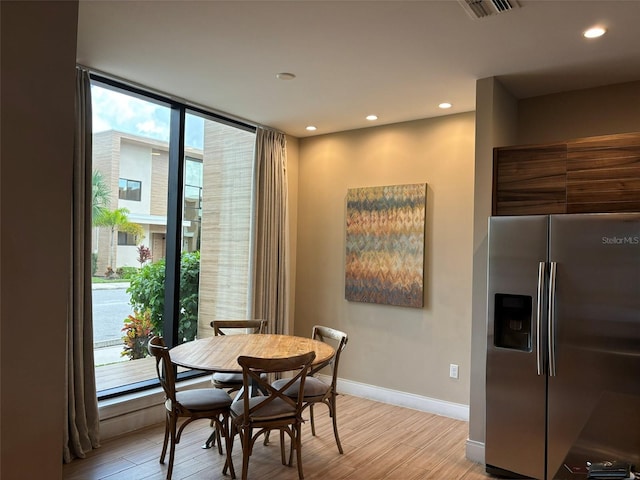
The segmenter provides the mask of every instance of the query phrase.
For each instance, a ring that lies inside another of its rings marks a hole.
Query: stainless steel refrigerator
[[[586,462],[611,461],[616,460],[633,463],[640,469],[640,213],[500,217],[489,219],[488,320],[485,459],[488,472],[514,478],[521,476],[539,479],[586,479]]]

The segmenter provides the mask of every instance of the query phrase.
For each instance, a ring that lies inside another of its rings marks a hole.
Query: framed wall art
[[[345,299],[352,301],[421,308],[423,304],[424,253],[425,235],[426,183],[416,184],[370,187],[349,189],[347,193]]]

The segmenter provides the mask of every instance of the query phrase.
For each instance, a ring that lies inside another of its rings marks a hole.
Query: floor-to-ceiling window
[[[255,129],[239,122],[95,75],[92,84],[93,128],[93,269],[94,350],[96,362],[96,380],[99,399],[155,384],[155,369],[145,350],[149,335],[158,334],[170,345],[212,334],[209,324],[213,319],[250,318],[252,200]]]

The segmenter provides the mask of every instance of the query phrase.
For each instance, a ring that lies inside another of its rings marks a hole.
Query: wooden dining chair
[[[335,355],[328,361],[313,367],[310,372],[305,384],[303,398],[303,408],[309,407],[312,435],[315,436],[314,412],[313,408],[316,403],[324,403],[328,408],[329,414],[332,419],[334,435],[339,453],[343,455],[343,450],[338,433],[336,407],[338,368],[341,354],[348,342],[348,337],[346,333],[329,327],[317,325],[312,329],[312,338],[332,345],[335,349]],[[330,368],[331,375],[330,384],[321,380],[315,375],[326,367]],[[285,392],[294,398],[298,395],[297,385],[293,384]],[[286,383],[286,379],[278,379],[273,384],[274,388],[279,388]]]
[[[214,330],[214,335],[217,336],[231,334],[260,334],[265,332],[267,324],[267,320],[214,320],[209,323]],[[212,374],[212,382],[215,388],[226,390],[229,394],[241,390],[243,383],[241,373],[230,373],[216,372]],[[222,454],[222,447],[220,443],[220,434],[216,428],[208,438],[202,448],[208,449],[215,445],[217,440],[218,449],[220,454]]]
[[[230,334],[240,333],[257,334],[264,333],[266,328],[267,320],[215,320],[209,323],[213,329],[216,336]],[[223,373],[217,372],[212,375],[212,383],[216,388],[225,389],[229,394],[242,389],[242,373]]]
[[[169,444],[169,462],[166,479],[171,479],[173,469],[175,452],[175,445],[179,443],[182,432],[189,423],[201,419],[209,419],[215,423],[217,431],[222,432],[227,452],[225,461],[230,464],[231,460],[231,445],[229,428],[230,408],[232,399],[228,393],[222,390],[213,388],[191,389],[180,391],[176,391],[174,366],[171,362],[169,350],[161,337],[155,336],[149,341],[148,350],[155,359],[156,371],[161,385],[165,394],[165,408],[166,412],[165,431],[162,450],[159,463],[164,464],[167,448]],[[180,417],[187,418],[177,429],[177,424]],[[231,475],[235,475],[231,463]]]
[[[283,465],[291,466],[295,449],[299,480],[303,479],[301,429],[302,421],[302,392],[308,372],[316,353],[312,351],[305,354],[284,358],[271,359],[243,356],[238,357],[238,364],[242,367],[243,383],[246,392],[255,384],[268,395],[253,396],[245,395],[242,400],[231,404],[231,415],[230,442],[233,449],[234,437],[238,435],[241,443],[243,457],[242,480],[247,480],[249,459],[256,439],[261,435],[274,430],[280,430],[281,461]],[[293,372],[293,377],[287,379],[280,389],[271,385],[266,377],[273,373]],[[286,461],[284,444],[285,433],[289,436],[290,443],[289,462]],[[295,384],[299,388],[299,395],[295,398],[284,393]],[[223,474],[227,473],[227,465],[224,466]]]

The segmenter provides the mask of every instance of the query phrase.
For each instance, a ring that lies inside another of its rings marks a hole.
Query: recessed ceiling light
[[[368,115],[366,118],[367,120],[372,121],[379,119],[378,118],[377,116],[372,114],[373,115]]]
[[[593,27],[583,32],[583,36],[586,38],[596,38],[600,37],[606,33],[606,29],[605,29],[601,27]]]
[[[447,109],[452,107],[452,104],[447,102],[443,102],[438,105],[440,109]]]
[[[276,74],[276,78],[282,80],[291,80],[297,77],[296,76],[296,75],[292,73],[285,72],[281,72],[281,73]]]
[[[317,129],[318,128],[312,125],[310,125],[306,127],[306,130],[309,131],[316,131]]]

